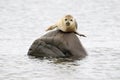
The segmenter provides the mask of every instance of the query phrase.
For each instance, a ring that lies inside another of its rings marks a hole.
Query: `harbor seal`
[[[62,31],[65,32],[74,32],[76,34],[80,36],[87,37],[83,34],[81,34],[77,32],[77,23],[75,18],[71,15],[65,15],[64,17],[59,20],[56,24],[49,26],[46,30],[46,31],[51,30],[55,28],[57,28],[57,29]]]

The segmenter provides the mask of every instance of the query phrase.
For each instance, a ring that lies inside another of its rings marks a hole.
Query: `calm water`
[[[17,0],[0,0],[0,80],[120,80],[120,0],[76,0],[72,1],[68,0]],[[83,45],[88,53],[88,56],[82,60],[78,60],[73,62],[54,63],[54,60],[47,60],[31,59],[26,55],[29,48],[33,41],[42,35],[46,33],[44,30],[50,25],[54,23],[65,14],[71,14],[76,18],[79,25],[78,31],[87,35],[87,38],[79,37]]]

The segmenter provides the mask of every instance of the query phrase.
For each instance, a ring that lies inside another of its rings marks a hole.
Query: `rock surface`
[[[73,33],[66,33],[59,30],[57,30],[49,32],[41,37],[34,41],[30,48],[28,52],[28,56],[29,55],[42,58],[44,57],[51,58],[51,57],[56,58],[66,58],[79,59],[84,58],[87,54],[80,41],[77,36]]]

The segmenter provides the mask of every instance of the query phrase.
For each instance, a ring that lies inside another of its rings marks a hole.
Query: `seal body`
[[[71,15],[65,15],[64,17],[59,20],[58,21],[56,24],[49,26],[46,30],[46,31],[51,30],[55,28],[57,28],[57,29],[62,31],[65,32],[73,32],[78,35],[81,36],[86,37],[86,36],[77,32],[77,23],[75,18]]]
[[[58,21],[57,23],[49,27],[48,28],[46,31],[51,30],[55,28],[56,28],[64,32],[76,32],[77,28],[77,23],[75,19],[76,18],[72,18],[74,17],[70,15],[67,15],[65,16],[59,20]]]

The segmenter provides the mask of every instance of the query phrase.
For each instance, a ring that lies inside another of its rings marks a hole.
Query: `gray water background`
[[[0,0],[0,80],[120,80],[120,0]],[[83,33],[87,35],[87,38],[79,37],[83,45],[88,53],[88,56],[82,60],[78,60],[73,62],[70,62],[54,63],[54,60],[47,60],[31,59],[27,56],[27,52],[30,46],[34,40],[38,38],[42,35],[46,33],[45,30],[48,26],[55,23],[55,22],[66,14],[70,14],[74,16],[76,19],[78,23],[78,32]]]

